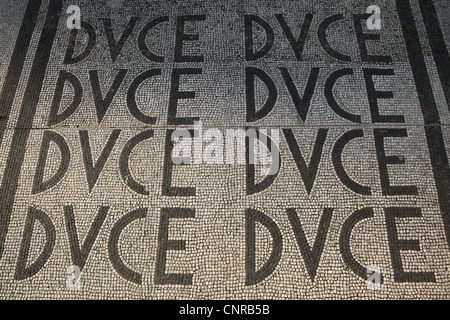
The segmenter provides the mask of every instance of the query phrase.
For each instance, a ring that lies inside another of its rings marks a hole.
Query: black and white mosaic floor
[[[4,299],[364,299],[450,299],[450,59],[450,4],[448,0],[333,1],[105,0],[0,0],[0,297]]]

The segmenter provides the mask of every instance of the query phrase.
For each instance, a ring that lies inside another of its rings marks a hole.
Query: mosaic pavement
[[[329,1],[222,1],[0,0],[0,172],[0,297],[4,299],[354,299],[450,299],[450,174],[448,156],[450,149],[450,4],[449,0]],[[366,9],[376,4],[381,10],[381,29],[369,27],[374,18]],[[80,29],[76,29],[76,11],[66,11],[73,4],[81,9]],[[182,145],[183,157],[173,157]],[[242,140],[229,138],[244,132]],[[174,134],[184,134],[184,138],[174,139]],[[261,161],[250,161],[256,153]]]

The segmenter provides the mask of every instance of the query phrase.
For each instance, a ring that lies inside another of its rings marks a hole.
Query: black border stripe
[[[450,59],[446,44],[444,39],[435,8],[432,0],[419,0],[419,3],[422,16],[426,29],[433,56],[447,103],[450,112]]]
[[[1,145],[5,129],[8,121],[20,78],[22,73],[24,64],[31,40],[36,24],[41,4],[41,0],[29,0],[23,18],[16,41],[15,46],[10,61],[0,97],[0,145]]]
[[[29,136],[36,111],[51,51],[56,34],[59,20],[62,8],[62,0],[50,0],[45,22],[40,38],[25,91],[20,111],[16,128],[14,132],[1,186],[0,191],[0,259],[4,251],[4,245],[8,229],[15,196],[17,190],[20,173],[26,150],[27,141]]]
[[[429,126],[424,126],[434,178],[437,190],[447,241],[450,248],[450,173],[448,160],[441,128],[439,125],[440,121],[436,103],[432,91],[429,75],[426,66],[413,14],[411,8],[409,0],[396,0],[397,11],[402,29],[408,56],[414,79],[425,124]]]

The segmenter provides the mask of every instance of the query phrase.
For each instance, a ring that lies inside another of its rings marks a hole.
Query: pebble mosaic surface
[[[450,173],[448,159],[450,148],[450,4],[448,0],[331,1],[207,0],[187,1],[117,0],[0,0],[0,173],[0,298],[10,299],[450,299]],[[176,132],[186,133],[190,164],[176,164],[171,157],[178,145],[171,137]],[[372,4],[381,9],[381,29],[369,30],[366,10]],[[67,27],[73,12],[66,12],[71,4],[81,8],[81,30]],[[255,143],[269,161],[251,164],[252,144],[268,136],[267,144]],[[245,137],[230,148],[228,135],[251,130],[257,137]],[[275,174],[266,173],[275,166]]]

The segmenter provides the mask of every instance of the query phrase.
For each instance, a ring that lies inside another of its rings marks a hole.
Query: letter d
[[[282,247],[282,236],[280,231],[275,222],[266,215],[259,211],[252,209],[246,209],[246,254],[245,258],[246,270],[246,286],[254,285],[262,281],[273,272],[278,264],[281,257]],[[256,270],[255,256],[256,240],[255,225],[257,221],[264,226],[270,233],[273,241],[271,254],[269,258],[259,270]]]
[[[30,207],[26,220],[18,260],[14,277],[15,280],[24,280],[36,274],[45,264],[51,255],[55,244],[56,234],[54,226],[50,219],[43,211]],[[46,242],[44,247],[36,261],[27,268],[26,265],[28,258],[30,246],[34,228],[35,220],[38,220],[45,231],[46,235]]]
[[[49,131],[45,131],[43,137],[36,171],[32,188],[32,194],[36,194],[47,190],[51,188],[61,181],[68,169],[70,160],[70,153],[69,148],[63,137],[55,132]],[[45,168],[50,147],[50,143],[53,141],[56,144],[60,151],[61,156],[59,168],[50,178],[43,182]]]

